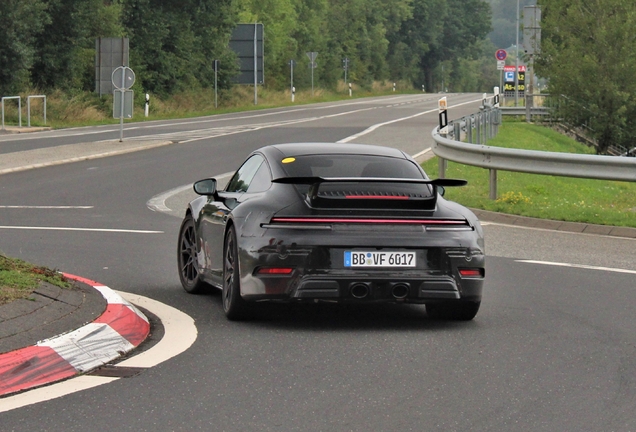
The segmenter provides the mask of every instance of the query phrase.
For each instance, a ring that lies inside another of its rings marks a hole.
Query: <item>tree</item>
[[[122,28],[120,24],[120,5],[102,0],[44,0],[47,6],[48,21],[35,40],[34,48],[36,53],[36,59],[31,69],[32,82],[37,86],[44,89],[57,88],[68,90],[76,90],[93,91],[94,85],[95,38],[100,37],[118,37],[122,35]]]
[[[51,21],[46,13],[46,4],[40,0],[1,0],[0,5],[0,53],[0,96],[7,96],[15,94],[29,84],[29,70],[34,61],[35,50],[34,46],[35,38],[43,30],[45,25]]]
[[[549,80],[549,93],[562,96],[559,113],[567,122],[575,126],[586,125],[593,138],[597,140],[599,153],[604,153],[609,145],[630,145],[636,137],[636,81],[632,75],[636,67],[636,52],[633,48],[636,41],[636,4],[631,0],[542,0],[542,38],[541,51],[536,64],[537,74]]]
[[[230,65],[234,59],[227,46],[230,33],[236,22],[236,13],[231,0],[184,0],[177,2],[170,0],[124,0],[122,18],[125,30],[130,39],[131,55],[131,65],[138,75],[145,90],[165,95],[186,89],[194,89],[211,85],[214,74],[212,67],[212,61],[219,58],[222,72],[220,78],[221,88],[229,85],[229,71],[233,72],[236,68]]]

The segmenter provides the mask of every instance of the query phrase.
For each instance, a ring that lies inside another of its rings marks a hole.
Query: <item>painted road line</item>
[[[71,231],[94,232],[101,232],[124,233],[153,234],[163,234],[164,231],[135,230],[123,229],[110,229],[88,228],[55,227],[44,227],[22,226],[0,226],[0,229],[30,230],[40,230],[63,231]]]
[[[438,111],[438,108],[418,113],[413,115],[384,122],[373,125],[361,132],[348,137],[338,141],[338,143],[346,143],[372,132],[377,129],[383,126],[402,121],[407,120],[418,117],[422,115],[433,113]],[[457,107],[468,104],[477,102],[481,101],[478,99],[454,105],[451,108]]]
[[[9,394],[72,377],[103,365],[134,349],[148,336],[150,329],[149,321],[136,307],[109,288],[93,281],[69,274],[63,273],[65,277],[91,286],[102,293],[107,302],[106,311],[95,321],[72,331],[41,341],[34,345],[0,355],[0,396]]]
[[[599,270],[609,272],[621,273],[632,274],[636,274],[636,271],[632,270],[612,268],[606,267],[583,265],[574,264],[566,263],[562,263],[542,261],[530,260],[515,260],[516,262],[533,264],[564,267],[583,269],[595,270]]]
[[[175,195],[183,192],[192,189],[193,185],[191,184],[186,184],[156,195],[147,201],[146,205],[150,210],[167,213],[173,211],[173,210],[166,205],[166,201]],[[229,179],[235,172],[227,172],[213,177],[217,180],[217,188],[219,189],[223,188]],[[185,213],[185,208],[183,210]]]
[[[153,347],[118,364],[127,367],[137,367],[146,368],[155,366],[184,352],[195,342],[198,334],[194,321],[190,316],[172,307],[149,298],[134,294],[116,291],[123,298],[133,304],[149,311],[158,317],[164,328],[164,337]],[[47,386],[33,389],[29,391],[0,399],[0,413],[25,406],[61,397],[65,395],[88,389],[112,382],[121,378],[113,377],[104,377],[88,375],[81,375],[74,378]]]
[[[0,207],[0,209],[93,209],[95,206],[37,206],[17,205],[5,205]]]

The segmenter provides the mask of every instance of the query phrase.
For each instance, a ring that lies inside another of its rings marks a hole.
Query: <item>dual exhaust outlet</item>
[[[371,291],[370,284],[362,282],[352,283],[350,287],[350,292],[351,296],[357,299],[362,299],[367,298]],[[391,286],[390,294],[393,298],[398,299],[403,299],[407,297],[409,293],[409,285],[405,283],[396,283]]]

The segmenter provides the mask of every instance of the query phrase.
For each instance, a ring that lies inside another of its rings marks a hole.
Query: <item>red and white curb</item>
[[[145,340],[150,330],[148,319],[134,306],[111,289],[94,281],[64,273],[65,277],[87,284],[98,290],[107,301],[107,307],[104,313],[94,321],[76,330],[38,342],[36,345],[24,348],[0,355],[0,396],[9,394],[62,380],[91,370],[108,363],[132,350]]]

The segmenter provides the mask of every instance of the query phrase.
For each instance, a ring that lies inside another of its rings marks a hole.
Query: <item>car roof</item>
[[[261,149],[262,153],[273,155],[269,150],[277,150],[281,153],[283,157],[300,156],[326,154],[352,154],[381,156],[407,159],[407,156],[400,150],[393,148],[373,145],[344,143],[336,143],[309,142],[305,143],[296,143],[278,144],[265,147]]]

